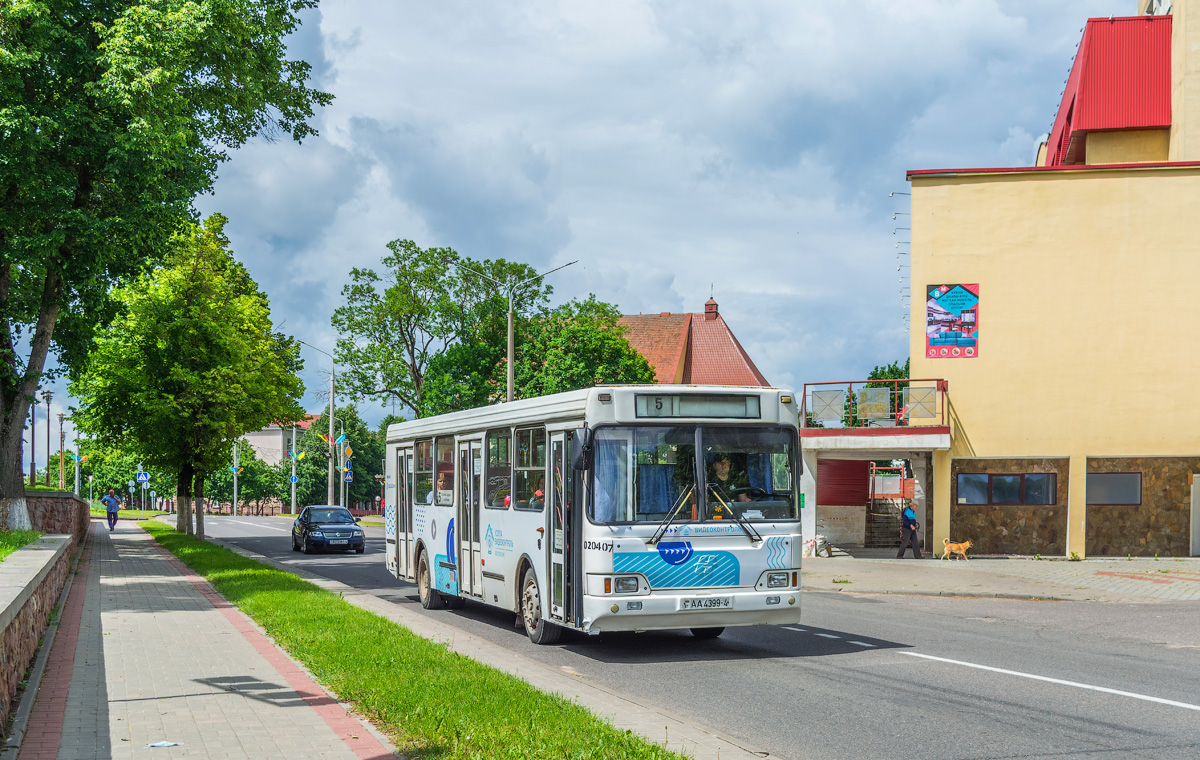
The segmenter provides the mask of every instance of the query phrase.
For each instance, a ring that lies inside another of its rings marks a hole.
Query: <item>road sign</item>
[[[135,481],[130,480],[127,485],[129,489],[132,490],[136,487],[136,485]]]
[[[136,472],[136,479],[138,483],[147,483],[150,479],[150,473],[142,471]]]
[[[149,486],[149,482],[142,482],[141,485],[141,489],[144,491],[148,490]]]
[[[348,458],[353,454],[352,450],[349,445],[347,445],[344,452],[346,457]]]
[[[290,481],[293,485],[294,484],[298,482],[298,477],[294,475],[293,475],[291,476],[290,477]]]
[[[344,482],[353,482],[353,472],[347,469],[344,473]]]

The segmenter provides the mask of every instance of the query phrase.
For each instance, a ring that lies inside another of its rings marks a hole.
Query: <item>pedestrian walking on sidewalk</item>
[[[914,558],[921,559],[922,555],[919,546],[917,532],[919,528],[915,513],[911,505],[907,505],[902,512],[901,531],[901,543],[897,558],[904,558],[906,549],[911,545]]]
[[[110,532],[114,530],[117,520],[120,507],[120,501],[115,495],[114,490],[110,488],[105,496],[102,497],[101,502],[105,505],[107,517],[108,525]]]

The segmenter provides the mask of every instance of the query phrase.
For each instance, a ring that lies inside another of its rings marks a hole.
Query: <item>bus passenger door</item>
[[[412,576],[411,559],[411,516],[412,510],[411,487],[411,466],[412,458],[411,449],[402,450],[398,453],[396,486],[394,494],[394,535],[389,537],[389,541],[394,541],[397,549],[397,578],[408,578]]]
[[[482,491],[482,451],[479,441],[459,443],[459,466],[460,496],[458,503],[459,580],[461,592],[477,597],[482,597],[482,579],[480,533],[479,525],[481,516]]]
[[[569,568],[574,543],[571,539],[572,518],[566,496],[566,489],[569,463],[566,459],[565,433],[551,433],[551,446],[549,462],[550,472],[547,500],[548,507],[547,514],[549,538],[549,563],[550,617],[556,621],[571,623],[574,618],[571,601]]]

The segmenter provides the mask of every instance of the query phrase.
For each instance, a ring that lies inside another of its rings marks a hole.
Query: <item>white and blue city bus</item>
[[[800,616],[799,586],[802,544],[798,507],[800,474],[797,402],[790,391],[771,388],[659,385],[651,386],[605,386],[517,401],[395,424],[387,430],[386,564],[395,577],[416,583],[424,608],[456,607],[467,599],[517,612],[534,643],[553,643],[565,627],[591,633],[689,628],[698,637],[717,637],[726,626],[797,623]]]

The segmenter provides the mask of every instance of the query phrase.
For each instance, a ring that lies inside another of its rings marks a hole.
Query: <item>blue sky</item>
[[[224,212],[234,247],[268,295],[281,329],[329,351],[335,338],[329,320],[351,266],[376,267],[388,241],[408,237],[423,247],[450,246],[470,257],[505,257],[544,269],[580,260],[552,278],[555,303],[592,293],[628,312],[701,311],[711,287],[722,313],[769,381],[781,386],[864,377],[873,366],[907,357],[907,334],[895,242],[907,239],[904,195],[907,168],[1031,165],[1037,137],[1048,131],[1086,18],[1133,14],[1136,0],[811,2],[675,1],[432,3],[391,0],[324,0],[290,42],[291,53],[312,63],[315,85],[337,96],[315,119],[322,134],[299,145],[254,140],[223,166],[213,194],[197,200],[201,213]],[[318,408],[329,360],[306,349],[307,407]],[[364,416],[376,421],[386,410],[366,402]]]

